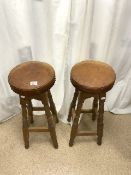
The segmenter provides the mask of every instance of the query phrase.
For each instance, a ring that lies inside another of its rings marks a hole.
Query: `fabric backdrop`
[[[59,0],[1,0],[0,3],[0,121],[3,121],[14,115],[20,111],[19,100],[17,95],[11,91],[8,82],[8,73],[14,66],[25,61],[34,60],[38,60],[47,62],[55,68],[57,78],[55,85],[52,89],[53,96],[57,109],[59,112],[61,120],[66,121],[68,111],[70,102],[73,95],[74,89],[71,85],[70,80],[70,72],[71,68],[76,62],[87,59],[96,59],[101,60],[113,66],[117,74],[117,79],[113,88],[107,95],[106,105],[106,109],[114,113],[119,114],[131,113],[131,68],[131,22],[130,18],[131,14],[131,0]]]

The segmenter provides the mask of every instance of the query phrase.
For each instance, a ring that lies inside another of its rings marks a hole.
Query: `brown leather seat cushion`
[[[54,70],[49,64],[37,61],[30,61],[21,64],[12,69],[8,77],[8,80],[12,90],[19,94],[27,95],[37,93],[42,92],[52,87],[55,81],[55,74]]]
[[[88,92],[96,93],[101,92],[105,92],[111,89],[115,81],[116,77],[114,70],[113,71],[112,67],[105,63],[98,61],[86,60],[88,61],[83,61],[73,66],[72,70],[71,71],[71,81],[74,86],[80,90]]]

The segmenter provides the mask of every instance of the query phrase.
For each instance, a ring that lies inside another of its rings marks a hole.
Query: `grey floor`
[[[48,133],[30,133],[30,147],[27,151],[24,147],[21,128],[21,115],[15,117],[4,123],[0,125],[0,175],[130,175],[131,173],[131,115],[114,115],[110,113],[106,112],[104,122],[104,132],[103,143],[100,147],[96,143],[96,137],[77,137],[73,147],[69,147],[68,144],[71,129],[69,125],[59,122],[56,127],[56,129],[59,145],[59,149],[54,149],[51,142],[50,137]],[[80,129],[84,130],[89,129],[87,130],[95,129],[97,123],[92,123],[91,118],[86,116],[81,119]],[[43,125],[43,117],[36,117],[35,125]]]

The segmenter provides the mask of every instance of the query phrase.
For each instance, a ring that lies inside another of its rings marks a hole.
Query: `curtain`
[[[112,90],[106,94],[107,96],[105,108],[110,111],[116,114],[122,114],[131,113],[131,97],[130,93],[131,71],[131,61],[130,57],[131,53],[131,23],[130,19],[131,11],[131,4],[130,0],[60,0],[1,0],[0,3],[0,121],[2,122],[20,112],[20,109],[18,95],[12,92],[8,84],[8,75],[10,70],[15,66],[25,61],[34,60],[44,61],[50,64],[54,67],[56,74],[56,83],[52,89],[52,93],[60,119],[64,122],[66,122],[69,107],[74,91],[74,89],[70,82],[70,71],[72,66],[77,62],[87,59],[95,59],[103,61],[111,65],[115,69],[117,76],[115,84]]]

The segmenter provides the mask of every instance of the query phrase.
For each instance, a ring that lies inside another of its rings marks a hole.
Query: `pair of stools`
[[[12,69],[9,75],[8,80],[11,88],[15,93],[19,94],[21,107],[22,107],[23,133],[24,142],[25,144],[25,148],[29,148],[29,132],[50,132],[51,139],[55,148],[58,148],[58,144],[55,129],[55,123],[58,123],[57,113],[50,90],[53,85],[54,85],[55,81],[55,72],[53,68],[49,64],[37,61],[30,61],[21,64]],[[69,144],[71,146],[73,145],[75,137],[80,136],[97,135],[97,142],[100,146],[102,142],[103,130],[103,125],[104,103],[107,91],[108,91],[112,88],[115,81],[116,77],[115,73],[111,66],[102,62],[98,61],[86,60],[88,61],[83,61],[77,64],[72,68],[71,73],[71,81],[74,87],[75,87],[75,91],[73,99],[70,106],[68,118],[69,123],[72,119],[73,121]],[[97,132],[78,132],[78,125],[81,112],[82,113],[88,113],[88,112],[92,113],[92,120],[97,120]],[[48,124],[48,128],[40,127],[34,127],[30,125],[34,122],[33,116],[33,111],[45,111],[45,115],[47,119]],[[93,102],[93,106],[91,110],[81,109],[85,99],[90,98],[90,96],[94,98]],[[39,100],[43,103],[43,107],[32,107],[32,100],[34,99]],[[97,107],[99,103],[99,108]]]

